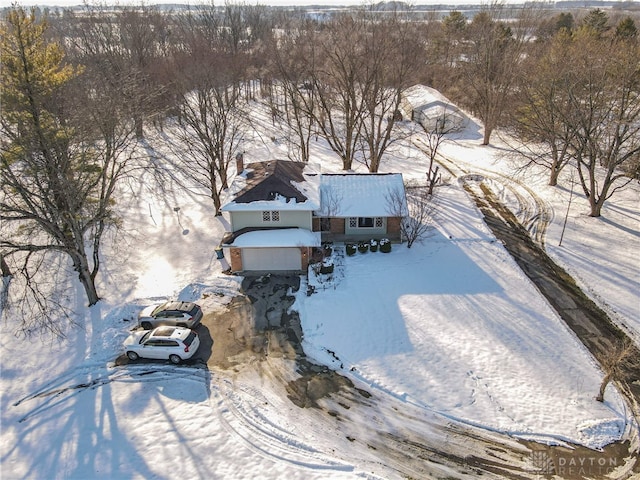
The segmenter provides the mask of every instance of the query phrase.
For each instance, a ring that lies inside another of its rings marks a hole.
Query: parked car
[[[200,322],[203,316],[202,310],[200,306],[194,303],[190,302],[171,301],[158,305],[158,304],[149,306],[143,309],[138,316],[138,323],[143,329],[148,330],[158,326],[166,325],[171,326],[177,326],[191,328],[195,328]]]
[[[125,341],[124,344],[127,357],[134,362],[138,358],[161,359],[169,359],[173,364],[178,364],[185,360],[190,358],[195,354],[199,347],[200,343],[197,332],[185,327],[162,326],[151,330],[145,330],[133,332]]]

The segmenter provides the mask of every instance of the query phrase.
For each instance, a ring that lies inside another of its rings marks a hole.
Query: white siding
[[[262,210],[259,211],[238,211],[230,212],[231,225],[234,232],[246,227],[296,227],[311,230],[312,226],[311,211],[293,211],[279,210],[279,222],[263,222]]]

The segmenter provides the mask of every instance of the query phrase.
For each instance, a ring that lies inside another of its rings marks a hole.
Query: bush
[[[367,242],[360,242],[358,245],[358,251],[361,253],[366,253],[369,249],[369,243]]]
[[[356,251],[356,247],[355,244],[348,243],[346,246],[346,252],[348,256],[352,256],[355,255]]]
[[[328,274],[333,273],[334,269],[334,264],[332,263],[323,263],[320,268],[319,273],[322,274]]]
[[[373,238],[370,242],[370,251],[373,252],[377,252],[378,250],[378,241],[374,239]]]
[[[388,253],[391,252],[391,242],[387,239],[383,239],[380,241],[379,248],[380,246],[380,251],[384,253]]]

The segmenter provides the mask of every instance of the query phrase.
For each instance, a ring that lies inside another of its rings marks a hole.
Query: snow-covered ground
[[[455,215],[442,215],[437,230],[418,248],[395,247],[391,254],[371,253],[347,257],[344,279],[335,289],[320,290],[309,298],[302,292],[293,308],[300,312],[304,330],[304,346],[306,354],[407,402],[440,412],[454,419],[539,440],[568,440],[598,447],[618,437],[624,429],[624,408],[617,397],[604,406],[593,402],[601,375],[588,354],[522,272],[500,243],[496,242],[458,185],[440,189],[440,206],[454,209]]]
[[[282,386],[266,382],[251,364],[231,371],[153,364],[113,365],[138,309],[154,298],[176,297],[199,301],[206,310],[222,310],[239,290],[240,278],[225,276],[213,250],[225,230],[226,219],[214,217],[206,197],[154,188],[152,179],[142,177],[139,184],[129,186],[119,200],[123,213],[123,229],[106,244],[99,289],[105,299],[91,309],[83,308],[82,292],[78,290],[75,312],[82,328],[70,329],[65,339],[14,338],[10,314],[0,340],[1,365],[0,470],[1,478],[232,478],[398,478],[398,473],[377,462],[367,445],[348,441],[334,428],[323,428],[315,409],[299,409],[284,396]],[[379,405],[400,405],[435,422],[467,424],[545,442],[573,442],[596,448],[621,437],[628,423],[620,395],[610,386],[603,404],[594,401],[602,374],[589,355],[485,226],[478,212],[453,175],[443,171],[443,185],[437,188],[438,210],[430,236],[411,248],[394,244],[391,254],[367,253],[345,258],[341,281],[310,296],[298,294],[294,308],[300,312],[306,354],[352,378],[356,384],[374,392]],[[464,133],[442,146],[442,155],[460,171],[483,175],[505,202],[518,212],[525,198],[551,218],[545,237],[547,250],[617,322],[640,339],[640,273],[636,257],[640,249],[640,189],[635,182],[608,203],[600,219],[589,218],[585,199],[575,193],[562,244],[558,246],[570,191],[566,176],[560,188],[547,187],[544,173],[517,176],[498,136],[491,147],[480,147],[480,128],[472,122]],[[424,178],[426,162],[417,133],[397,146],[380,171],[402,172],[406,180]],[[287,157],[289,150],[279,128],[255,136],[245,146],[245,162]],[[318,141],[313,154],[326,171],[340,171],[340,162]],[[263,128],[274,128],[265,116]]]

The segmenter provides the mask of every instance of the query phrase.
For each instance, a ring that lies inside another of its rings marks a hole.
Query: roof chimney
[[[239,152],[236,156],[236,164],[237,174],[241,174],[244,170],[243,152]]]

